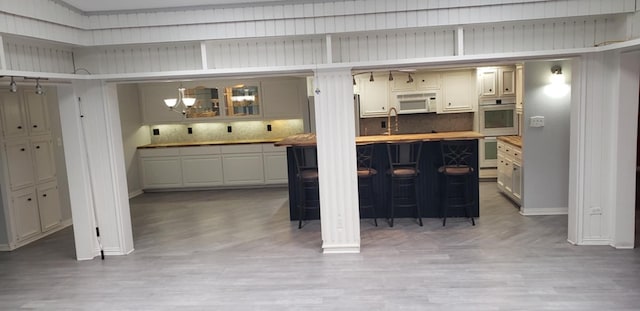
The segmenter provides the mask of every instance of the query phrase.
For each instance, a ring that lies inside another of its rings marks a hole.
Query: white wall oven
[[[516,109],[514,103],[498,104],[492,102],[490,103],[481,103],[478,110],[479,112],[479,131],[486,136],[518,135],[518,126]]]

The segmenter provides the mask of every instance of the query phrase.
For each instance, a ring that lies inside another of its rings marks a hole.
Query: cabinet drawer
[[[519,163],[520,162],[522,161],[522,152],[520,148],[513,148],[511,154],[516,161],[517,159]]]
[[[225,154],[229,154],[252,153],[262,153],[262,145],[260,144],[241,144],[237,145],[227,145],[221,146],[221,153]]]
[[[275,146],[272,144],[262,144],[262,151],[265,152],[286,152],[286,147],[284,146]]]
[[[219,146],[198,146],[194,147],[183,147],[179,148],[179,154],[182,155],[205,155],[220,154],[221,152],[221,147]]]
[[[142,149],[139,149],[139,156],[142,157],[147,157],[168,156],[178,156],[179,154],[179,149],[181,148],[146,148]]]

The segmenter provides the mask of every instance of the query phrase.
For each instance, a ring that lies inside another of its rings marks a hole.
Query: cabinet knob
[[[449,106],[453,105],[449,102],[448,105]]]
[[[504,89],[507,91],[509,91],[509,88]]]
[[[33,128],[37,128],[38,126],[37,125],[33,125]]]
[[[17,129],[22,129],[22,126],[17,126]]]
[[[514,166],[513,168],[514,172],[516,169]]]
[[[24,151],[25,151],[25,148],[22,148],[19,150]]]
[[[510,163],[505,163],[506,166],[510,165],[508,164]]]
[[[41,196],[46,197],[47,197],[47,194],[46,193]]]
[[[37,147],[36,145],[36,149],[40,149],[40,148],[39,144]]]
[[[32,201],[32,199],[30,198],[28,198],[27,201]]]
[[[489,89],[489,92],[492,92],[492,89]]]

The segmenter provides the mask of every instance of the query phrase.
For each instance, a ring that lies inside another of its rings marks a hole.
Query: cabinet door
[[[379,75],[374,75],[374,81],[370,82],[368,76],[366,79],[362,78],[357,79],[360,92],[360,111],[361,117],[375,117],[386,116],[389,108],[389,84],[388,77]]]
[[[283,80],[265,80],[261,82],[262,98],[262,102],[265,118],[302,118],[302,106],[303,102],[300,100],[305,98],[304,94],[306,91],[304,79],[285,79]]]
[[[39,95],[34,93],[29,90],[24,92],[24,96],[26,109],[28,113],[29,121],[29,130],[32,135],[42,134],[50,132],[48,111],[46,99],[45,95]]]
[[[38,234],[41,232],[39,212],[36,198],[36,194],[33,188],[30,188],[25,190],[13,193],[12,198],[13,224],[15,228],[14,231],[16,235],[16,240],[23,240]]]
[[[523,113],[523,96],[524,92],[523,73],[523,67],[522,65],[518,65],[517,67],[516,65],[516,87],[515,91],[516,97],[516,109],[517,113]]]
[[[265,183],[270,184],[286,184],[288,181],[288,175],[287,158],[286,153],[282,152],[276,153],[266,153],[263,155],[264,159],[264,165]]]
[[[522,167],[520,163],[513,161],[515,162],[512,162],[512,193],[515,198],[520,202],[521,202],[522,196]]]
[[[474,96],[475,84],[473,71],[455,71],[455,72],[442,73],[442,89],[443,100],[439,102],[440,106],[438,113],[472,112],[476,110],[477,104],[477,97]]]
[[[223,167],[224,185],[255,185],[264,184],[264,173],[262,153],[257,153],[253,154],[227,154],[223,155]]]
[[[222,161],[221,156],[217,155],[213,156],[207,156],[203,155],[201,156],[184,156],[181,158],[182,164],[183,186],[188,187],[196,187],[222,185],[223,183],[223,178]]]
[[[31,143],[31,148],[33,155],[33,161],[35,169],[36,182],[39,183],[50,181],[55,179],[56,175],[56,171],[53,152],[53,146],[51,138],[39,138],[37,139],[33,139]]]
[[[34,175],[30,145],[27,140],[22,140],[24,141],[10,142],[6,144],[7,162],[11,189],[18,189],[26,186],[30,186],[34,185]]]
[[[397,73],[393,75],[394,80],[390,81],[389,83],[391,87],[391,92],[397,92],[416,91],[418,83],[416,82],[417,78],[416,73],[411,73],[412,77],[414,78],[414,82],[408,82],[408,73]],[[389,79],[386,77],[377,75],[373,77],[376,79]],[[367,79],[364,83],[369,82]]]
[[[48,231],[54,228],[60,224],[62,219],[59,195],[57,184],[55,182],[47,185],[39,186],[37,192],[38,199],[37,200],[39,212],[40,224],[42,232]]]
[[[143,180],[143,187],[147,189],[162,188],[167,188],[182,187],[182,173],[180,159],[179,157],[143,157],[141,160],[141,164]]]
[[[440,89],[440,74],[438,73],[418,73],[416,76],[417,85],[417,89],[420,90],[433,90]]]
[[[499,188],[503,190],[504,190],[505,186],[505,159],[503,155],[499,153],[497,159],[497,183]]]
[[[20,97],[18,93],[12,93],[2,89],[0,92],[0,107],[2,114],[2,126],[3,132],[5,137],[14,136],[22,136],[27,134],[27,124],[23,107],[20,102]]]
[[[484,69],[478,72],[478,77],[480,88],[480,96],[497,96],[497,82],[498,78],[496,69]]]
[[[500,69],[500,81],[501,87],[500,91],[501,95],[514,95],[516,90],[515,85],[515,74],[514,69],[510,68],[504,68]]]

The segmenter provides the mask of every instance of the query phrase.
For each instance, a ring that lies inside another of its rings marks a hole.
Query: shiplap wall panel
[[[325,42],[324,38],[316,37],[307,37],[305,38],[277,38],[270,40],[261,39],[249,40],[217,41],[210,41],[205,43],[207,54],[207,59],[210,69],[258,67],[289,66],[312,65],[314,64],[325,63]]]
[[[13,40],[8,38],[4,40],[4,47],[7,69],[11,70],[56,73],[72,73],[74,69],[73,65],[72,49],[56,45],[48,44],[42,42],[35,42],[24,40],[15,39]]]
[[[532,23],[508,23],[500,25],[481,25],[465,28],[464,42],[465,54],[479,54],[526,51],[552,50],[591,47],[607,42],[624,40],[626,36],[625,20],[611,16],[581,20],[571,20],[539,21]]]

